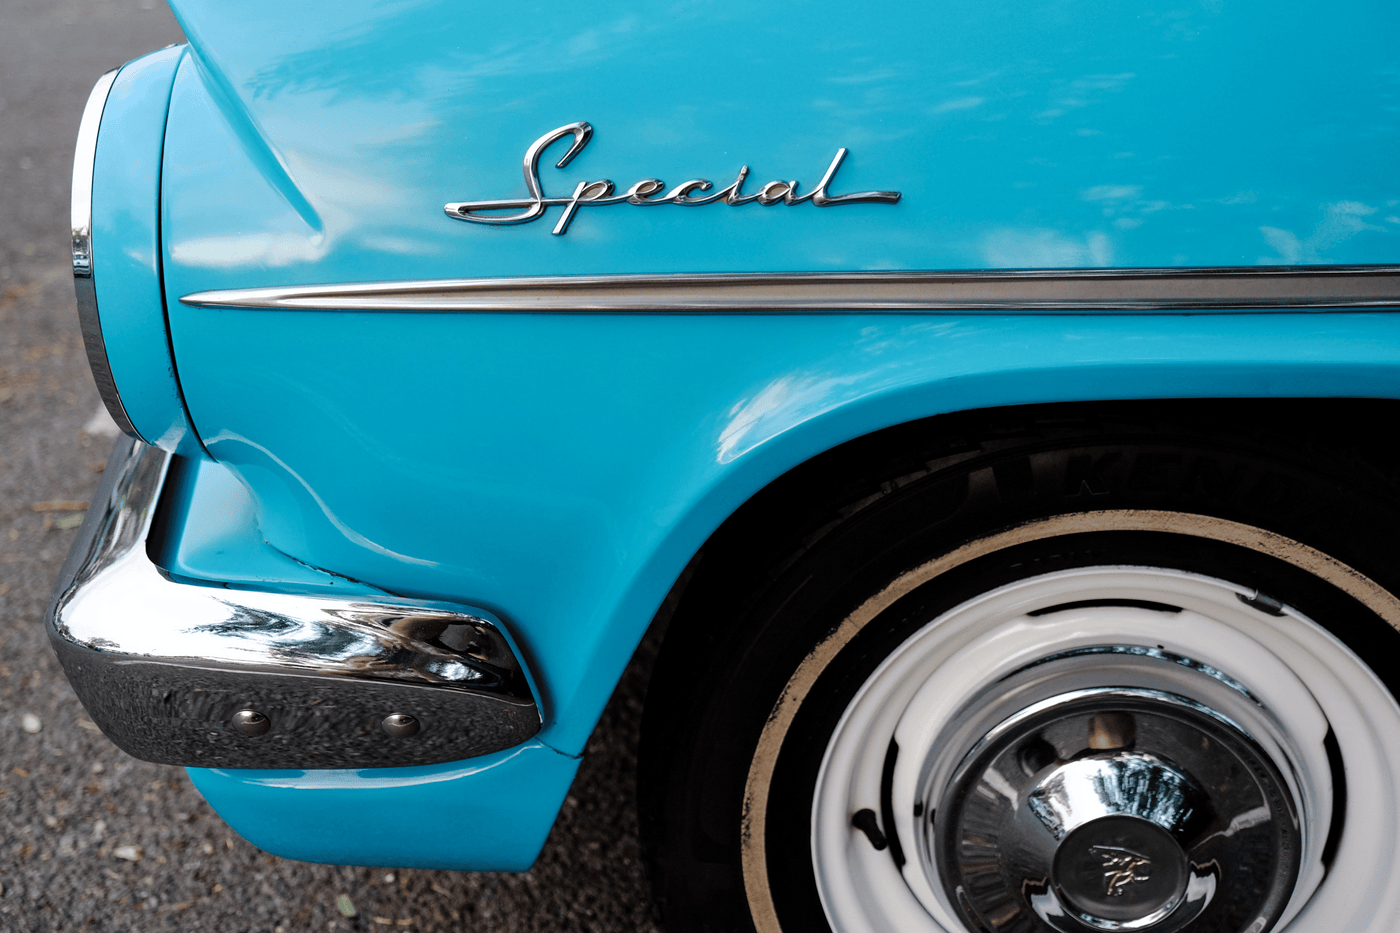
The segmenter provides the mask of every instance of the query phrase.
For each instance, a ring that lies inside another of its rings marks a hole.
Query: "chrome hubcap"
[[[1034,703],[991,728],[966,755],[936,803],[928,837],[933,873],[972,926],[999,929],[1018,917],[1021,925],[1065,931],[1180,930],[1199,920],[1201,929],[1268,929],[1285,906],[1299,871],[1300,834],[1295,796],[1268,754],[1226,715],[1178,694],[1138,687],[1088,689],[1053,695]],[[1106,667],[1102,652],[1042,664],[1012,680],[1011,693],[1039,693]],[[1120,678],[1142,681],[1208,678],[1176,660],[1138,657],[1110,666]],[[953,725],[950,736],[978,731],[983,717]]]

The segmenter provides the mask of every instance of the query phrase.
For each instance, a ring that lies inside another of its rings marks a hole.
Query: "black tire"
[[[1105,406],[1096,411],[1021,414],[1011,422],[971,419],[906,430],[904,452],[871,466],[853,455],[809,481],[814,497],[800,522],[791,504],[754,503],[745,519],[720,532],[700,562],[661,650],[647,702],[641,744],[641,815],[657,896],[670,931],[817,931],[830,928],[813,873],[813,796],[823,756],[848,705],[878,666],[913,634],[966,600],[1014,582],[1070,569],[1122,565],[1154,567],[1214,578],[1258,593],[1254,609],[1268,615],[1284,608],[1320,622],[1377,673],[1392,696],[1400,678],[1385,660],[1399,656],[1400,589],[1400,496],[1392,482],[1365,459],[1316,444],[1202,416],[1202,408],[1153,408],[1145,419],[1129,408]],[[1322,823],[1309,829],[1334,855],[1345,814],[1344,761],[1329,747],[1338,793]],[[873,828],[888,840],[891,860],[912,860],[911,840],[898,838],[888,813],[876,813]],[[1218,903],[1187,930],[1224,929],[1244,915]],[[876,598],[906,574],[937,565],[897,594]],[[798,529],[787,537],[763,533],[764,527]],[[870,616],[854,629],[850,621],[860,611]]]

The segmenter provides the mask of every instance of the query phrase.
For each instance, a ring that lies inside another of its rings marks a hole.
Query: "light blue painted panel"
[[[263,588],[286,592],[313,592],[336,596],[383,596],[382,590],[314,568],[294,559],[268,544],[259,529],[251,495],[238,477],[222,465],[205,458],[182,458],[175,460],[167,476],[162,501],[163,524],[156,536],[156,562],[171,575],[198,581],[210,581],[241,588]]]
[[[1386,314],[1007,316],[374,315],[181,309],[176,347],[186,365],[186,391],[211,453],[251,488],[266,539],[297,558],[399,593],[482,605],[502,618],[540,682],[546,725],[540,739],[570,754],[579,752],[641,633],[680,570],[719,522],[763,485],[822,450],[880,428],[925,416],[983,406],[1110,398],[1331,396],[1394,397],[1400,384],[1400,316]]]
[[[1384,0],[1285,5],[1258,0],[1160,5],[1087,0],[755,4],[733,0],[652,8],[624,2],[491,4],[436,0],[415,3],[176,0],[177,13],[203,66],[203,84],[242,146],[211,140],[213,115],[177,103],[173,142],[181,153],[202,148],[204,168],[182,177],[168,230],[175,290],[414,277],[631,272],[1378,263],[1400,260],[1400,67],[1400,6]],[[549,235],[559,209],[524,227],[485,227],[446,218],[445,202],[524,196],[521,159],[528,144],[553,128],[582,119],[593,123],[597,135],[565,170],[552,168],[566,144],[553,148],[541,174],[547,195],[568,195],[578,181],[609,178],[623,188],[649,176],[674,184],[700,176],[727,185],[744,163],[752,168],[750,191],[771,178],[815,184],[839,146],[852,150],[832,190],[897,189],[905,195],[899,205],[584,208],[566,236]],[[269,212],[260,184],[281,204]]]
[[[176,76],[164,165],[165,279],[185,395],[210,452],[246,485],[268,543],[295,558],[406,595],[465,602],[497,612],[534,672],[547,723],[538,741],[579,753],[641,633],[686,560],[735,507],[787,469],[842,441],[913,418],[990,405],[1110,398],[1400,395],[1400,319],[1382,314],[1137,316],[550,316],[276,313],[185,308],[173,299],[202,289],[359,280],[580,273],[1373,263],[1399,261],[1400,72],[1394,65],[1400,8],[1374,1],[1281,10],[1260,0],[1157,8],[1102,2],[797,3],[770,10],[734,0],[650,10],[619,4],[299,4],[180,0],[177,11],[197,53]],[[254,841],[295,857],[408,864],[403,827],[376,826],[373,844],[297,842],[312,821],[346,806],[395,809],[402,793],[509,802],[480,814],[547,827],[560,798],[479,761],[435,770],[276,777],[245,773],[195,773],[201,790]],[[597,135],[566,170],[542,169],[546,193],[565,194],[580,180],[707,177],[724,186],[748,163],[754,189],[771,178],[814,184],[839,145],[852,151],[831,190],[900,189],[899,205],[584,208],[566,237],[549,235],[559,210],[528,226],[491,228],[446,218],[444,202],[524,195],[519,161],[531,140],[577,119],[594,123]],[[451,865],[506,867],[471,837]]]
[[[108,95],[99,133],[94,167],[92,216],[94,279],[107,356],[126,411],[140,435],[154,445],[189,455],[203,455],[182,403],[167,336],[161,277],[159,211],[161,155],[171,84],[184,48],[167,48],[124,65]]]
[[[364,864],[411,868],[514,871],[528,870],[542,846],[580,762],[532,741],[516,748],[453,765],[359,771],[229,771],[190,768],[187,773],[202,795],[234,829],[255,845],[281,857],[331,864]]]

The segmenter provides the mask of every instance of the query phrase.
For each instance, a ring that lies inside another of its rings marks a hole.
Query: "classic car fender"
[[[1379,266],[1395,259],[1394,139],[1369,119],[1328,120],[1337,110],[1383,113],[1390,85],[1376,76],[1395,11],[1366,4],[1284,20],[1261,2],[1155,20],[1131,10],[967,3],[849,7],[825,2],[762,25],[737,1],[649,18],[620,3],[543,9],[344,3],[335,16],[189,0],[175,5],[191,44],[173,79],[161,174],[161,275],[174,360],[190,424],[210,458],[208,496],[171,513],[163,559],[171,575],[210,581],[245,580],[257,552],[259,586],[301,585],[324,570],[397,597],[470,603],[498,616],[532,675],[544,726],[532,744],[465,763],[370,771],[192,771],[196,784],[241,833],[281,854],[331,861],[501,869],[530,861],[620,673],[681,570],[736,508],[791,469],[847,440],[921,418],[990,406],[1149,398],[1400,397],[1400,324],[1396,296],[1311,312],[1286,289],[1225,310],[1209,296],[1129,314],[1130,305],[1030,307],[790,310],[781,300],[728,312],[567,310],[355,305],[347,299],[280,305],[266,290],[388,282],[424,294],[444,279],[635,274],[925,271],[1166,267]],[[473,804],[427,843],[385,816],[367,826],[329,818],[347,804],[372,813],[430,812],[464,796]],[[679,188],[673,203],[594,205],[606,174],[608,197],[658,175]],[[678,198],[721,191],[750,162],[759,203],[686,204]],[[506,227],[467,223],[491,200],[540,219]],[[251,520],[232,524],[213,504],[217,483]],[[505,823],[522,828],[514,849],[492,834]],[[299,28],[268,30],[267,20],[306,15]],[[241,305],[210,293],[253,289]],[[902,194],[840,203],[841,194]],[[801,200],[820,188],[839,203]],[[278,577],[282,558],[306,569]]]
[[[709,535],[743,502],[789,469],[835,445],[881,428],[937,414],[990,406],[1094,399],[1224,397],[1396,397],[1400,379],[1400,317],[1388,313],[1149,316],[1035,316],[932,319],[854,316],[725,318],[467,316],[453,322],[459,338],[424,357],[421,373],[448,365],[451,354],[472,377],[470,430],[444,432],[440,413],[378,411],[374,420],[394,418],[405,451],[433,445],[444,462],[462,465],[460,475],[415,477],[413,464],[392,462],[395,477],[367,504],[355,472],[315,477],[310,487],[286,480],[257,445],[293,451],[308,472],[327,438],[305,428],[252,442],[230,432],[209,441],[212,452],[279,506],[263,513],[268,527],[289,515],[318,516],[296,527],[302,558],[415,596],[459,590],[503,617],[537,675],[546,723],[539,741],[573,756],[580,753],[623,668],[669,588]],[[343,799],[362,799],[373,813],[400,812],[426,794],[477,796],[488,772],[469,765],[415,769],[395,778],[369,771],[270,775],[240,771],[190,772],[203,793],[240,832],[274,852],[320,860],[426,864],[389,831],[368,834],[320,817]],[[250,374],[219,370],[211,354],[195,368],[235,386],[237,397],[290,411],[289,424],[345,423],[351,412],[331,404],[351,387],[325,385],[326,373],[289,376],[314,348],[343,360],[354,348],[322,328],[320,315],[292,315],[276,324],[283,340]],[[496,769],[539,784],[539,795],[510,795],[513,826],[547,828],[573,768],[537,769],[538,757],[504,757]],[[387,520],[370,521],[377,510],[422,516],[411,532],[449,564],[408,560],[385,553],[402,547]],[[446,844],[431,834],[435,866],[501,867],[493,842]],[[337,452],[346,463],[367,464],[386,451],[360,441]],[[490,348],[530,341],[531,365],[502,360]],[[398,334],[443,323],[410,317],[385,320]],[[617,358],[606,381],[589,378],[598,366],[588,347]],[[219,342],[237,358],[256,352],[225,334]],[[443,384],[409,382],[400,389],[445,393]],[[359,547],[340,527],[350,527],[379,548]],[[201,564],[203,574],[219,574],[213,556]],[[362,394],[358,419],[377,402]],[[282,813],[277,822],[264,819],[268,805]],[[553,440],[542,449],[537,429]]]
[[[860,435],[931,415],[992,406],[1122,398],[1279,397],[1394,397],[1400,378],[1400,318],[1387,314],[1328,314],[914,318],[882,316],[496,316],[342,315],[186,310],[186,322],[206,314],[208,352],[191,351],[187,389],[205,421],[221,430],[203,435],[212,453],[262,500],[258,525],[271,543],[302,560],[405,595],[466,598],[504,618],[540,681],[545,743],[578,755],[634,646],[681,570],[718,525],[754,493],[805,459]],[[397,394],[440,402],[406,409],[344,374],[393,371]],[[257,316],[280,336],[276,345],[264,345],[244,315]],[[507,346],[529,346],[528,359],[501,355]],[[337,373],[307,363],[317,357],[334,360]],[[406,455],[432,450],[431,466]],[[274,421],[256,415],[275,408],[285,416]]]

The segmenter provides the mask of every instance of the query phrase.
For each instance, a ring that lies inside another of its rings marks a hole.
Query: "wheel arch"
[[[1201,425],[1201,437],[1277,455],[1282,463],[1301,450],[1316,463],[1320,452],[1330,457],[1330,476],[1347,478],[1395,503],[1400,497],[1395,469],[1397,445],[1384,435],[1400,413],[1400,402],[1387,399],[1311,398],[1250,398],[1229,400],[1211,399],[1118,400],[1010,406],[966,410],[904,423],[855,438],[812,457],[760,489],[715,530],[677,583],[655,625],[662,640],[657,669],[664,693],[673,695],[702,678],[715,679],[690,659],[717,656],[712,621],[735,593],[761,586],[764,577],[782,574],[838,520],[929,472],[917,450],[920,445],[941,455],[944,468],[966,449],[970,460],[978,455],[968,437],[1017,436],[1026,424],[1061,425],[1082,437],[1098,423],[1123,422]],[[654,815],[663,808],[656,764],[666,756],[665,705],[654,705],[649,696],[643,729],[642,775],[639,787],[645,835],[655,837]],[[1115,477],[1085,472],[1076,495],[1095,496],[1094,483]],[[839,517],[821,514],[812,504],[843,500],[848,511]],[[1393,591],[1400,576],[1391,567],[1379,579]],[[667,897],[664,878],[659,878],[658,893],[663,903]],[[1220,429],[1230,424],[1239,430],[1234,437]],[[732,610],[743,618],[745,607]]]
[[[970,449],[965,439],[972,428],[1014,433],[1018,426],[1035,421],[1060,420],[1067,426],[1087,424],[1099,419],[1168,420],[1199,418],[1252,426],[1254,442],[1286,451],[1297,444],[1319,445],[1344,453],[1368,483],[1400,479],[1400,439],[1391,442],[1384,434],[1385,425],[1400,425],[1400,399],[1324,397],[1250,397],[1240,398],[1113,399],[1002,405],[969,408],[896,423],[833,445],[801,461],[760,487],[718,524],[676,578],[650,629],[678,638],[695,606],[720,584],[698,571],[702,563],[757,566],[765,553],[773,560],[779,552],[792,551],[789,542],[815,543],[833,516],[823,516],[820,503],[854,484],[863,484],[873,498],[884,487],[906,483],[928,472],[916,450],[945,457]],[[1094,483],[1105,479],[1089,465],[1083,478],[1088,496]],[[723,588],[733,590],[732,576]]]

